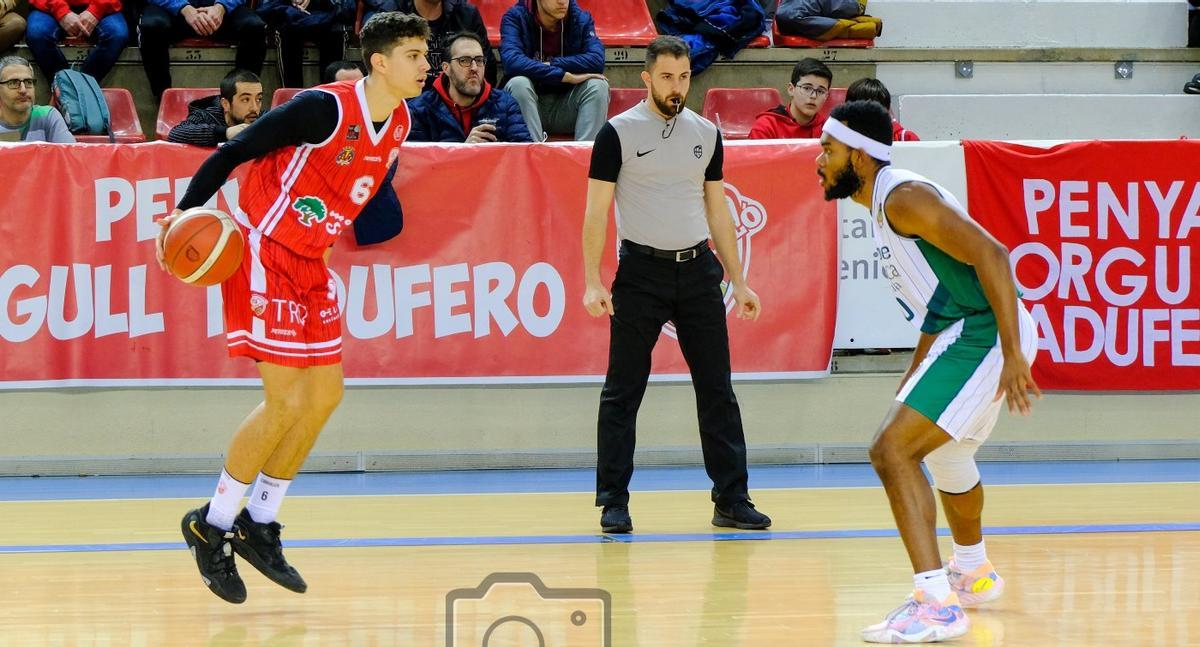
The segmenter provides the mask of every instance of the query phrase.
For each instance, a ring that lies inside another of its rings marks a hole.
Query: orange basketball
[[[227,214],[219,210],[202,207],[195,207],[184,212],[170,224],[164,243],[164,257],[169,271],[186,283],[204,286],[219,284],[231,276],[241,264],[244,246],[243,236],[236,222]]]

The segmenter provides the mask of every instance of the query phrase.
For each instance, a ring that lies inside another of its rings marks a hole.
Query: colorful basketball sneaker
[[[897,644],[939,642],[964,635],[969,630],[969,622],[955,593],[951,592],[948,597],[940,602],[928,599],[923,591],[917,589],[901,606],[891,612],[883,621],[862,630],[861,636],[864,641],[874,643]]]
[[[965,607],[970,607],[996,600],[1003,594],[1005,583],[1004,579],[997,574],[992,564],[988,561],[970,573],[963,572],[957,566],[955,561],[952,557],[947,567],[948,576],[952,591],[957,594],[961,604]]]

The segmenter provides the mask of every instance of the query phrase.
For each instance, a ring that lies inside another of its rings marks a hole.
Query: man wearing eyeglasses
[[[803,58],[794,66],[788,86],[789,104],[775,107],[758,115],[749,135],[749,139],[820,139],[827,114],[820,112],[827,100],[832,82],[832,73],[826,65],[814,58]]]
[[[442,72],[433,85],[433,91],[425,92],[410,104],[412,123],[411,140],[451,143],[530,142],[531,138],[524,121],[520,107],[512,96],[505,91],[492,87],[485,78],[486,58],[484,54],[484,42],[474,32],[461,32],[452,36],[440,58]]]
[[[58,111],[49,106],[34,106],[36,85],[32,67],[26,59],[14,56],[0,58],[0,142],[32,142],[75,143],[75,139]]]

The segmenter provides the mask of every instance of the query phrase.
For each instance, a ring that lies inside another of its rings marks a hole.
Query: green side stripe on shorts
[[[962,333],[956,341],[949,345],[925,372],[904,401],[909,406],[936,423],[973,374],[996,343],[997,328],[994,316],[989,312],[967,317],[964,321]]]

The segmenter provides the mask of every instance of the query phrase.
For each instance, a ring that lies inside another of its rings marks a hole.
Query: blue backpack
[[[52,81],[53,103],[61,112],[70,132],[74,134],[97,135],[107,134],[113,140],[110,124],[110,116],[106,100],[95,78],[87,74],[70,69],[65,69],[56,73]]]

